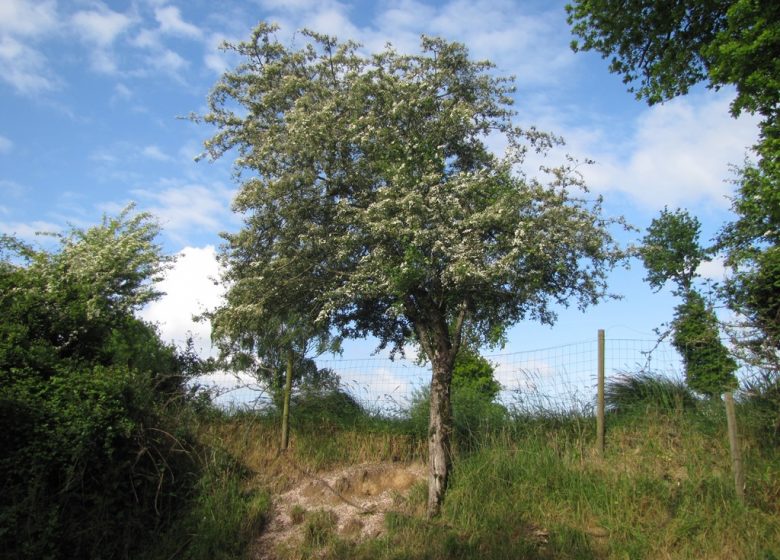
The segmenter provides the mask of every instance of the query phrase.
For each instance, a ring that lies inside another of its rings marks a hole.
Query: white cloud
[[[159,24],[161,33],[195,38],[201,37],[202,32],[198,27],[183,20],[179,8],[172,6],[163,6],[155,9],[155,18]]]
[[[20,0],[1,0],[0,5],[0,79],[11,85],[20,94],[34,94],[56,89],[59,83],[55,73],[48,67],[46,57],[33,46],[34,42],[56,31],[59,19],[55,0],[36,1]]]
[[[151,190],[145,189],[132,191],[133,195],[152,202],[144,208],[159,217],[166,232],[178,234],[197,228],[202,230],[216,232],[223,228],[225,222],[231,219],[230,203],[234,192],[221,186],[205,186],[197,184],[181,186],[177,185],[157,190]]]
[[[119,36],[128,30],[133,23],[133,17],[110,9],[101,3],[97,3],[94,9],[78,11],[71,16],[71,25],[79,38],[90,45],[89,55],[92,67],[95,71],[107,74],[117,73],[118,65],[115,56],[111,48]]]
[[[48,71],[45,57],[37,50],[24,44],[9,36],[0,36],[0,79],[8,83],[20,94],[32,94],[56,89],[58,85],[58,80],[52,73]]]
[[[21,196],[28,190],[18,183],[13,181],[0,179],[0,194],[5,198],[12,197],[16,198]]]
[[[485,357],[495,366],[494,375],[497,381],[501,384],[503,389],[508,391],[519,390],[536,390],[539,384],[544,384],[544,380],[551,378],[554,374],[554,370],[551,364],[544,360],[537,358],[526,357],[516,354],[510,354],[488,355]]]
[[[95,9],[79,11],[74,14],[71,19],[72,24],[81,37],[101,47],[107,47],[113,44],[119,35],[128,29],[134,20],[126,14],[113,11],[102,4],[97,4]]]
[[[709,280],[722,281],[726,279],[730,271],[730,268],[726,266],[723,257],[718,257],[709,261],[703,261],[699,266],[696,272],[702,277]]]
[[[221,33],[212,33],[206,42],[206,53],[204,56],[204,62],[205,66],[216,74],[221,75],[236,62],[237,57],[225,51],[218,50],[225,41],[235,43],[239,40],[229,38],[225,35]]]
[[[161,47],[161,43],[158,32],[156,30],[148,29],[143,29],[131,40],[131,44],[139,48],[152,49]]]
[[[13,142],[9,139],[1,135],[0,136],[0,154],[5,154],[10,153],[13,148]]]
[[[582,169],[589,185],[602,193],[623,193],[646,208],[659,209],[665,206],[687,206],[702,203],[724,208],[730,204],[727,198],[733,189],[728,181],[732,178],[730,164],[741,164],[747,151],[756,139],[756,119],[749,116],[733,119],[729,113],[729,94],[707,92],[678,98],[665,104],[647,108],[633,124],[627,138],[614,138],[611,130],[605,128],[573,129],[558,128],[568,140],[567,150],[577,155],[590,157],[596,160],[596,164]]]
[[[165,49],[148,56],[147,60],[150,65],[158,71],[170,73],[173,77],[178,77],[180,72],[186,68],[190,63],[177,53],[169,49]]]
[[[321,0],[260,0],[260,4],[265,8],[271,10],[282,10],[292,12],[298,12],[312,9],[331,2],[324,2]]]
[[[283,14],[284,24],[283,33],[303,27],[337,36],[343,39],[354,39],[365,45],[368,51],[382,50],[389,41],[401,52],[418,51],[420,35],[424,33],[462,42],[468,47],[473,58],[491,60],[497,65],[501,74],[515,74],[522,84],[549,84],[564,80],[575,58],[568,45],[569,32],[558,8],[530,12],[524,5],[506,0],[454,0],[438,5],[409,0],[391,3],[381,3],[370,25],[359,27],[350,19],[349,7],[339,2],[329,1],[321,2],[299,1],[292,4],[275,0],[264,0],[263,6]]]
[[[56,0],[3,0],[0,4],[0,33],[7,33],[18,36],[36,37],[47,33],[56,27],[58,20]]]
[[[19,222],[0,222],[0,233],[12,235],[24,240],[31,241],[40,239],[40,233],[56,233],[62,230],[62,227],[53,223],[40,220],[27,223]]]
[[[170,161],[171,157],[163,152],[158,146],[154,145],[149,145],[144,147],[141,152],[143,156],[153,160],[162,161]]]
[[[215,308],[222,303],[224,290],[220,285],[215,285],[214,279],[218,279],[220,272],[215,248],[210,245],[204,247],[186,247],[177,256],[177,260],[157,287],[167,295],[143,308],[139,314],[145,320],[159,325],[163,340],[183,344],[191,333],[197,350],[203,350],[202,354],[209,354],[211,346],[210,340],[211,328],[209,322],[195,322],[192,317]]]

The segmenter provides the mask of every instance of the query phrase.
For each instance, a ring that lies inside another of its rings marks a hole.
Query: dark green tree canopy
[[[646,281],[657,290],[670,281],[676,284],[677,295],[683,295],[690,290],[700,264],[706,257],[707,253],[699,242],[700,228],[699,220],[684,210],[669,211],[665,208],[657,218],[653,219],[642,242],[639,253],[647,271]]]
[[[685,296],[683,303],[676,308],[672,328],[673,334],[672,341],[674,346],[682,356],[688,385],[693,389],[708,396],[718,396],[737,387],[738,383],[734,373],[737,369],[737,364],[721,341],[719,325],[714,311],[697,291],[689,291]]]
[[[762,115],[767,126],[776,123],[780,97],[780,6],[771,0],[578,0],[566,6],[573,32],[580,38],[571,44],[575,50],[596,50],[610,60],[610,70],[621,75],[637,95],[652,104],[687,93],[690,87],[703,81],[716,88],[725,85],[735,85],[738,93],[731,110],[737,115],[744,110]]]

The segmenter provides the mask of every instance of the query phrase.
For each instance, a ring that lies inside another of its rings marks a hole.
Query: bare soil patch
[[[294,487],[275,498],[271,516],[254,549],[253,557],[258,560],[273,560],[279,547],[298,547],[303,540],[307,516],[314,514],[329,516],[337,533],[344,538],[359,540],[378,537],[383,533],[385,513],[399,506],[415,483],[425,479],[427,471],[423,464],[380,463],[359,465],[328,472],[306,473]]]

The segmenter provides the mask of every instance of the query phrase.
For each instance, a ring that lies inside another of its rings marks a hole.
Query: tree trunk
[[[449,477],[452,459],[451,453],[452,413],[450,394],[452,371],[452,360],[439,357],[432,361],[432,378],[430,394],[430,410],[428,440],[429,446],[429,488],[427,514],[429,518],[437,516],[440,512]]]
[[[287,356],[286,375],[283,399],[282,424],[281,443],[281,450],[283,451],[288,448],[289,438],[289,414],[291,393],[293,372],[294,355],[292,349],[288,349]]]

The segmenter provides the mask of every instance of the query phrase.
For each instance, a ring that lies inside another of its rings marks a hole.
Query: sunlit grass
[[[648,406],[639,399],[624,413],[608,415],[606,454],[595,453],[595,419],[585,414],[550,412],[506,414],[500,423],[476,423],[467,433],[468,445],[455,445],[454,470],[441,517],[430,522],[425,518],[426,484],[416,484],[386,517],[383,535],[361,542],[335,531],[333,518],[326,512],[300,510],[297,524],[303,528],[304,539],[283,545],[277,552],[280,558],[428,559],[622,559],[626,558],[715,559],[775,559],[780,546],[780,451],[753,429],[752,408],[743,402],[738,410],[743,427],[748,503],[738,502],[733,484],[723,404],[717,400],[686,402],[662,392],[662,406]],[[246,511],[246,503],[285,491],[315,472],[364,463],[418,461],[425,456],[425,437],[407,421],[352,414],[337,419],[328,410],[319,424],[301,417],[294,423],[289,451],[278,453],[278,423],[273,416],[246,413],[216,418],[202,426],[200,438],[205,444],[222,448],[242,469],[231,470],[231,479],[241,481],[234,491],[245,500],[225,501],[219,507]],[[649,392],[648,400],[658,404],[658,392]],[[262,531],[262,521],[256,524],[255,539]],[[233,519],[228,511],[221,518]]]

